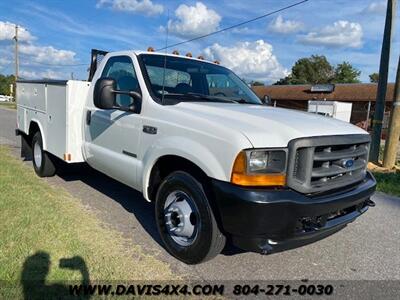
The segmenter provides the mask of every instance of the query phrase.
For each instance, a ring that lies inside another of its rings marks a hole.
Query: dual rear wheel
[[[38,176],[43,177],[49,177],[53,176],[56,172],[56,168],[50,156],[50,154],[43,150],[43,142],[42,137],[39,131],[34,134],[32,141],[32,154],[33,166],[35,171]]]

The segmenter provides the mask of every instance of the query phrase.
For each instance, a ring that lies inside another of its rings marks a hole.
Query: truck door
[[[138,188],[136,174],[139,162],[137,156],[140,143],[140,136],[142,125],[140,111],[135,112],[128,112],[117,109],[100,109],[93,106],[90,112],[90,121],[87,120],[85,134],[86,141],[85,146],[87,160],[90,165],[109,176],[134,188]],[[114,56],[108,60],[102,72],[101,77],[115,78],[118,90],[131,91],[135,91],[141,94],[134,66],[131,58],[127,56]],[[130,105],[134,100],[128,95],[116,95],[116,103],[125,107]]]

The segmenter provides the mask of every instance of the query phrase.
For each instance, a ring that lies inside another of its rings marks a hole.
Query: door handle
[[[149,134],[157,134],[157,128],[152,126],[144,125],[143,128],[143,132]]]
[[[86,124],[89,125],[90,125],[91,121],[91,111],[89,110],[87,110],[86,115]]]

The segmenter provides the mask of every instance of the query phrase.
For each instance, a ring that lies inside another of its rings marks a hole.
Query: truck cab
[[[40,176],[50,176],[56,173],[55,160],[62,160],[69,163],[86,161],[91,167],[143,193],[144,200],[154,202],[157,227],[167,250],[185,263],[192,264],[203,262],[216,256],[223,248],[227,240],[240,248],[265,254],[281,251],[316,241],[338,231],[364,213],[373,203],[370,199],[377,183],[367,169],[370,138],[367,132],[348,123],[314,114],[266,106],[239,77],[217,62],[208,62],[203,59],[151,51],[125,51],[109,53],[93,51],[89,81],[85,82],[66,81],[62,83],[18,81],[17,85],[18,101],[18,131],[26,145],[31,147],[35,171]],[[35,95],[34,89],[43,89],[43,95]],[[40,98],[44,98],[43,107],[37,109]],[[100,62],[99,55],[105,56]]]

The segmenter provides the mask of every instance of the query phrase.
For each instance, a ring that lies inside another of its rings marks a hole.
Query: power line
[[[88,64],[87,63],[77,64],[48,64],[44,63],[34,62],[33,65],[41,65],[45,66],[62,67],[67,67],[84,66],[88,66]]]
[[[55,64],[40,62],[29,60],[30,57],[28,56],[23,56],[23,58],[21,62],[20,61],[20,65],[30,66],[37,67],[43,66],[58,67],[74,67],[85,66],[89,66],[89,64],[88,63],[70,64]]]
[[[72,67],[85,66],[89,66],[89,64],[88,63],[72,64],[54,64],[41,62],[35,61],[31,61],[27,62],[26,60],[28,60],[29,56],[23,56],[24,60],[21,64],[28,66],[42,66],[61,67]]]
[[[236,24],[216,31],[196,37],[191,39],[174,44],[158,49],[155,51],[159,51],[178,46],[187,43],[207,37],[238,27],[249,23],[258,20],[272,15],[277,13],[291,8],[302,4],[310,0],[304,0],[293,4],[279,9],[265,14],[255,18]]]
[[[230,30],[234,28],[239,27],[244,25],[275,14],[302,4],[309,1],[310,0],[303,0],[298,2],[276,10],[257,17],[225,28],[206,34],[187,40],[174,44],[170,45],[166,45],[165,47],[155,50],[157,51],[166,50],[166,49],[174,47],[210,36],[226,31]],[[88,66],[88,64],[87,63],[77,64],[50,64],[38,62],[34,62],[33,65],[38,65],[56,67],[71,67]]]

